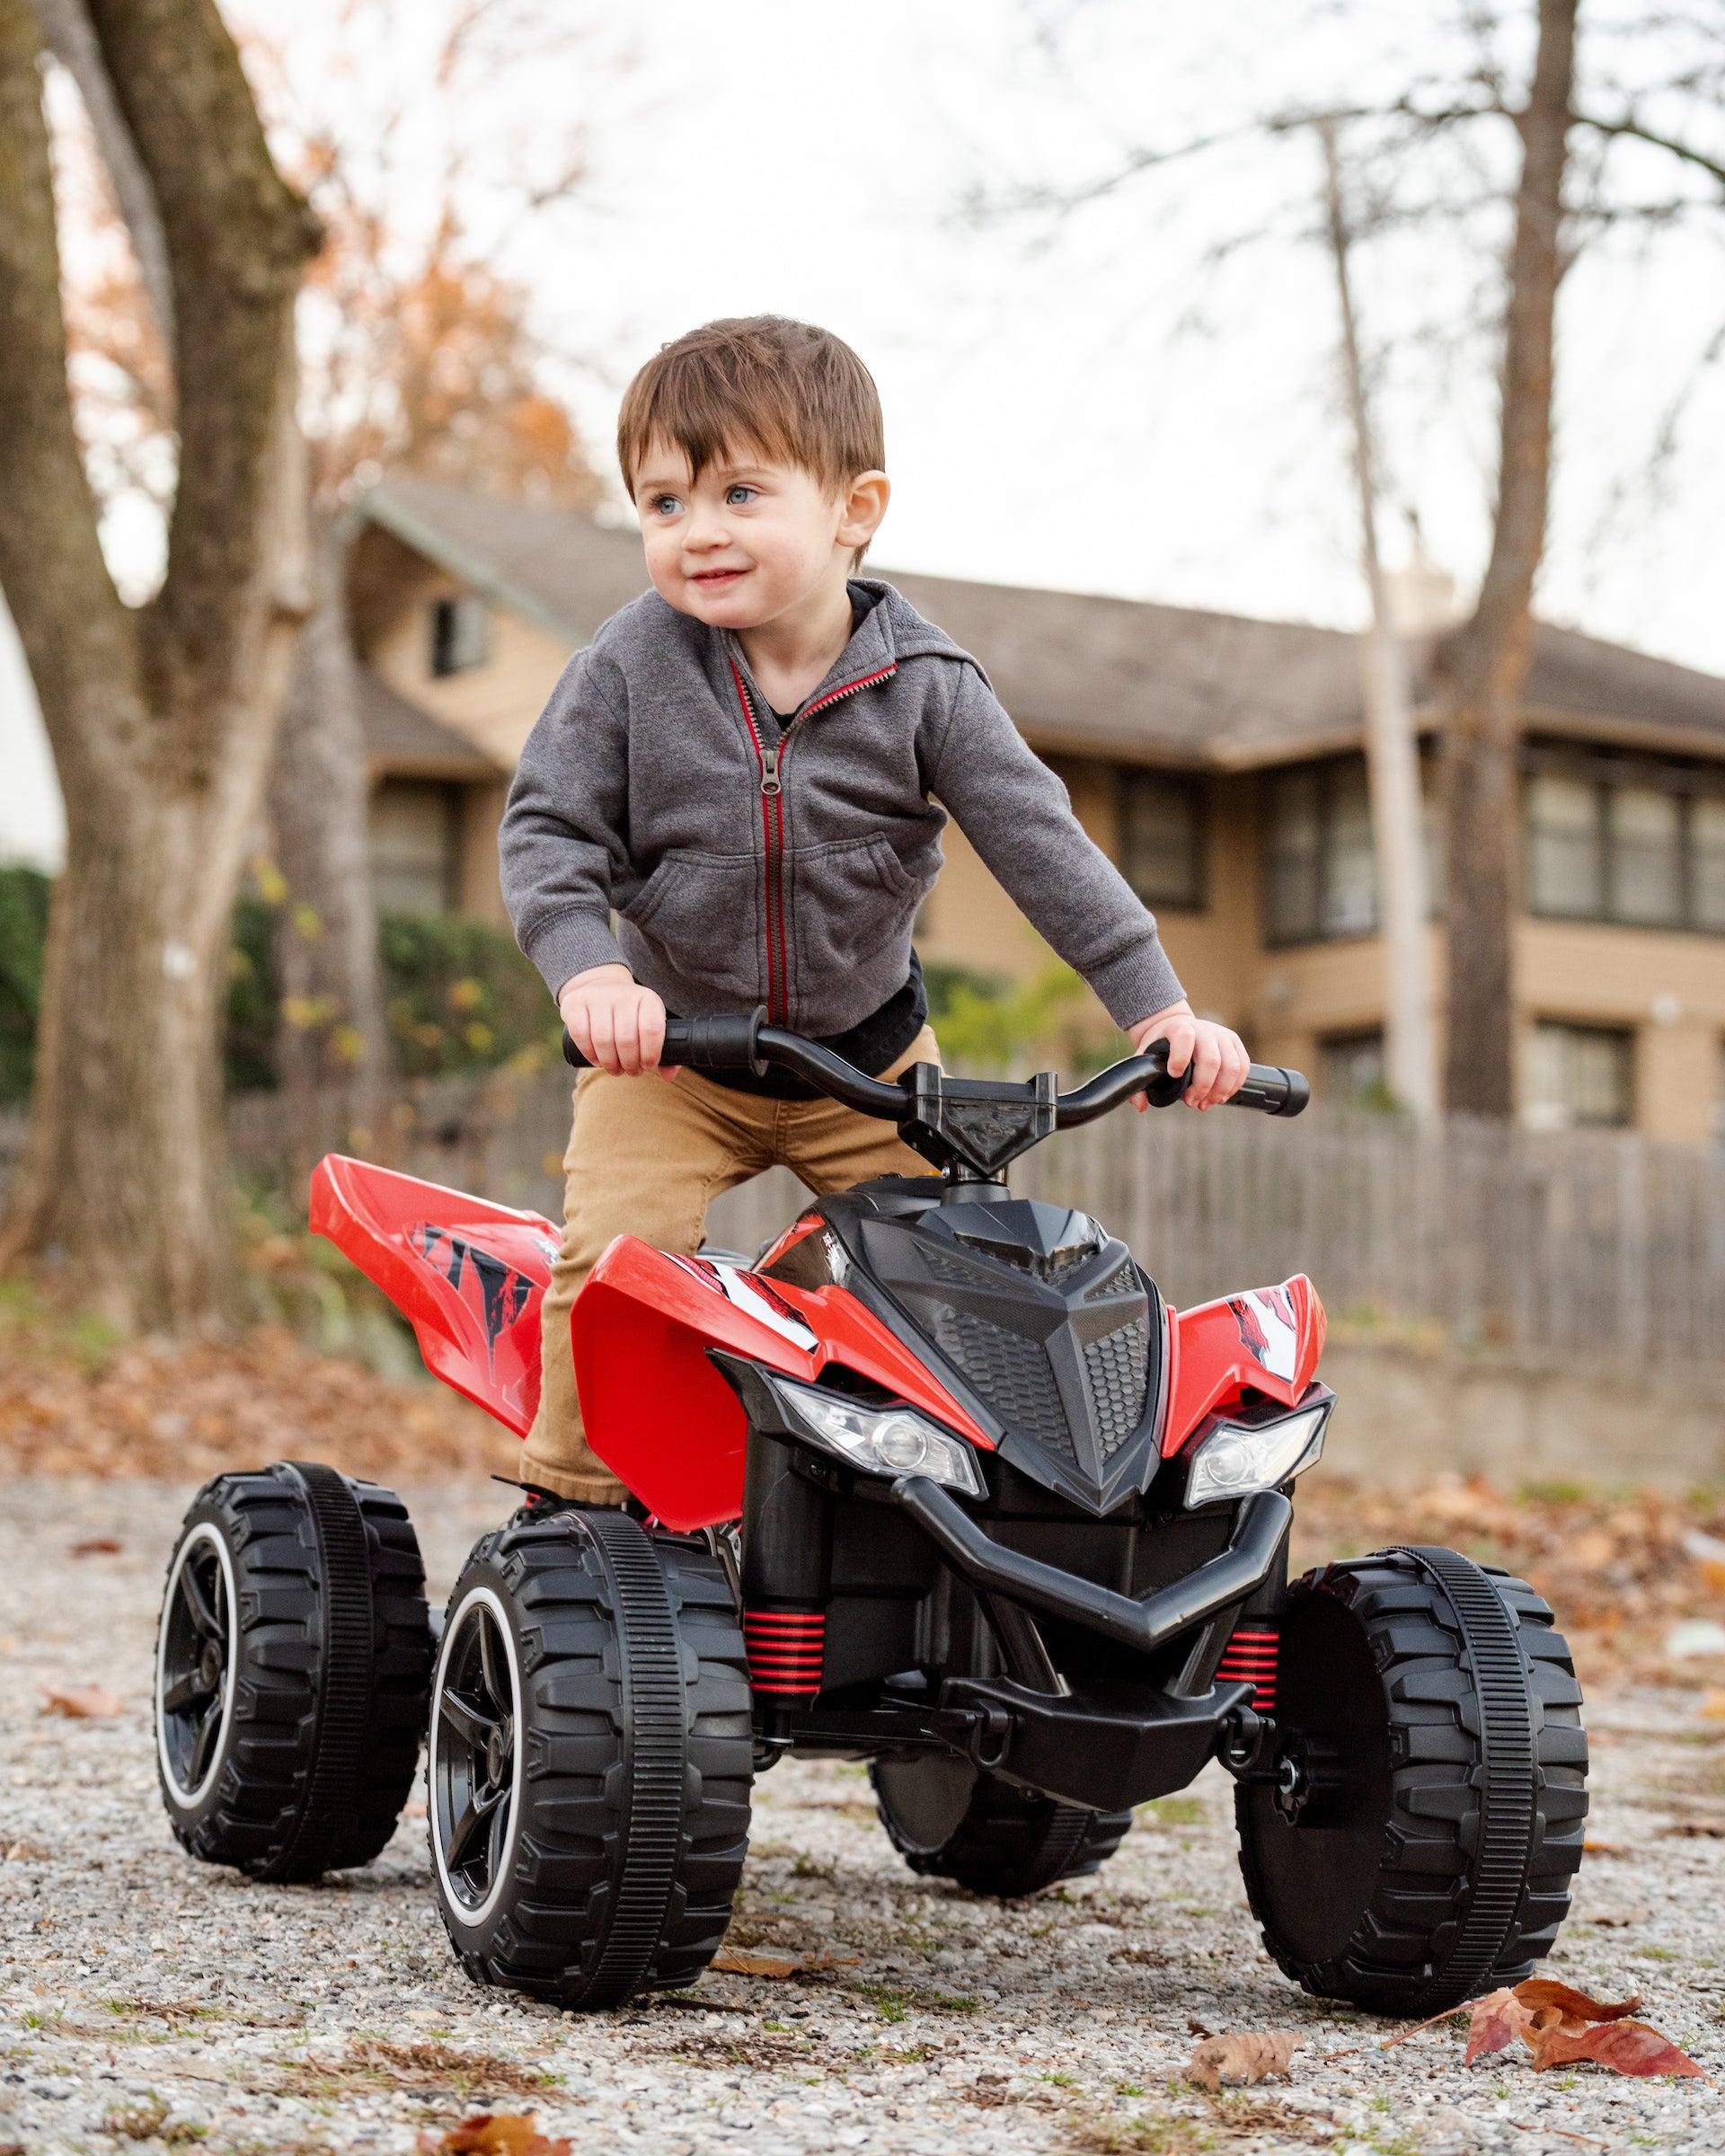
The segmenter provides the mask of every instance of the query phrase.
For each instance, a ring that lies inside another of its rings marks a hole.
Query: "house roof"
[[[1348,632],[1133,600],[882,570],[916,607],[978,658],[1023,734],[1039,747],[1216,769],[1246,769],[1358,747],[1364,734],[1359,639]],[[488,597],[579,645],[648,584],[635,532],[602,526],[584,513],[508,500],[426,480],[395,480],[368,491],[357,509]],[[1725,680],[1551,624],[1538,623],[1524,704],[1528,727],[1685,753],[1725,755]],[[1411,652],[1422,724],[1436,725],[1428,641]]]
[[[357,669],[360,720],[369,765],[386,767],[390,774],[455,781],[477,781],[500,775],[500,765],[464,737],[438,722],[390,688],[370,667],[361,664]]]

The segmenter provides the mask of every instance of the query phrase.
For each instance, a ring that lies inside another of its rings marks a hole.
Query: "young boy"
[[[1038,931],[1084,976],[1137,1047],[1165,1036],[1176,1074],[1191,1064],[1190,1104],[1210,1108],[1237,1091],[1249,1060],[1234,1033],[1193,1016],[1146,910],[1073,816],[1064,787],[1022,740],[977,662],[883,582],[854,576],[889,504],[881,413],[873,381],[854,352],[830,333],[779,317],[715,321],[665,347],[631,382],[619,416],[618,459],[640,517],[652,590],[615,614],[569,665],[525,748],[500,832],[502,888],[521,947],[546,977],[571,1037],[596,1066],[577,1083],[566,1171],[565,1238],[543,1307],[543,1392],[522,1471],[528,1483],[583,1504],[621,1503],[624,1491],[585,1445],[571,1365],[570,1306],[606,1243],[624,1231],[669,1250],[694,1252],[714,1196],[778,1162],[821,1194],[881,1174],[927,1172],[889,1127],[826,1100],[782,1074],[659,1072],[666,1018],[768,1008],[772,1021],[821,1039],[868,1073],[888,1076],[938,1055],[910,934],[942,861],[939,835],[949,812]]]

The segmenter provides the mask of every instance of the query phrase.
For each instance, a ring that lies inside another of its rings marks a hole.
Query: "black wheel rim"
[[[513,1659],[502,1619],[489,1599],[476,1596],[459,1613],[443,1655],[433,1712],[433,1820],[439,1869],[451,1896],[468,1913],[483,1911],[500,1883],[509,1844],[516,1782],[517,1709]]]
[[[176,1558],[163,1613],[157,1669],[158,1745],[164,1771],[175,1796],[186,1805],[199,1801],[219,1762],[233,1695],[233,1601],[226,1551],[216,1529],[206,1525],[192,1531]]]

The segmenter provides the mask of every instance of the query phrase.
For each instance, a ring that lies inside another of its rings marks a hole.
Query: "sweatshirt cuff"
[[[608,964],[629,965],[610,930],[608,915],[577,909],[551,916],[523,939],[522,950],[544,976],[554,1000],[570,979],[594,968]]]
[[[1089,984],[1121,1030],[1128,1030],[1145,1019],[1182,1000],[1185,993],[1158,938],[1152,935],[1089,975]]]

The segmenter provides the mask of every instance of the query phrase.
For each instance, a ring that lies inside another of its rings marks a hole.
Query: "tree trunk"
[[[1384,976],[1384,1066],[1389,1087],[1421,1124],[1429,1124],[1439,1110],[1427,944],[1429,911],[1419,758],[1406,652],[1392,621],[1377,542],[1376,462],[1349,270],[1349,243],[1334,120],[1318,125],[1325,171],[1325,208],[1338,291],[1343,384],[1350,420],[1361,520],[1361,559],[1373,616],[1362,647],[1362,688],[1366,710],[1367,763]]]
[[[1521,698],[1530,656],[1533,589],[1544,551],[1549,505],[1555,302],[1562,272],[1561,225],[1579,0],[1539,0],[1537,50],[1530,94],[1517,120],[1523,156],[1508,272],[1501,388],[1499,473],[1492,548],[1475,612],[1438,648],[1438,667],[1446,702],[1446,915],[1449,949],[1447,1100],[1450,1109],[1507,1120],[1515,1107],[1514,940],[1520,903],[1520,828],[1517,758]]]
[[[318,520],[316,606],[302,635],[271,772],[270,806],[277,866],[286,885],[273,945],[280,1005],[277,1060],[297,1181],[306,1179],[324,1143],[316,1109],[319,1091],[333,1084],[343,1089],[343,1143],[351,1150],[368,1151],[378,1131],[387,1076],[388,1048],[368,834],[367,761],[345,596],[345,544],[332,519]]]
[[[68,855],[52,904],[30,1136],[9,1199],[0,1259],[58,1249],[92,1299],[121,1321],[195,1330],[220,1321],[231,1293],[230,1224],[219,1052],[232,906],[259,812],[305,586],[303,458],[294,416],[293,305],[314,227],[272,167],[236,53],[209,0],[93,0],[89,12],[120,110],[152,183],[172,267],[178,329],[181,471],[162,594],[136,613],[122,606],[108,577],[70,413],[36,22],[27,0],[0,0],[0,575],[31,666],[66,804]]]

